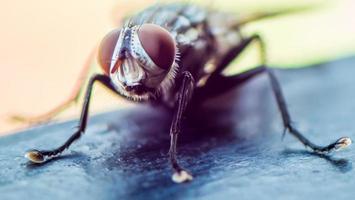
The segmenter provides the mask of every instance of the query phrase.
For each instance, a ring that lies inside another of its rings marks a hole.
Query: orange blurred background
[[[12,114],[24,114],[29,116],[44,113],[67,98],[76,81],[80,71],[87,57],[94,47],[106,33],[112,29],[124,15],[140,9],[154,1],[146,0],[107,0],[103,1],[95,0],[58,1],[38,0],[33,1],[7,0],[0,0],[0,22],[1,26],[0,41],[0,78],[1,82],[0,87],[1,94],[0,109],[0,136],[28,126],[26,124],[16,123],[10,123],[7,119]],[[310,42],[313,44],[308,52],[317,49],[331,49],[320,56],[334,58],[355,52],[355,28],[353,11],[354,1],[348,0],[329,8],[325,11],[317,11],[314,15],[307,13],[308,20],[301,19],[297,16],[291,16],[268,24],[266,29],[263,21],[248,30],[253,31],[263,32],[271,49],[271,61],[279,60],[281,64],[283,59],[292,63],[303,58],[300,52],[291,49],[287,51],[291,56],[285,55],[285,47],[299,47]],[[114,98],[105,91],[101,90],[95,90],[91,111],[104,111],[115,107],[132,105],[121,99]],[[59,116],[60,119],[79,116],[81,106],[75,106]],[[266,5],[273,2],[275,5],[288,5],[283,1],[271,1],[259,1]],[[321,44],[326,45],[327,41],[335,42],[340,45],[320,47],[314,45]],[[318,27],[316,31],[308,32],[301,27]],[[221,5],[228,9],[232,1],[222,1]],[[341,34],[335,35],[328,30],[340,30]],[[291,37],[287,37],[290,31],[293,31]],[[331,24],[326,23],[331,19]],[[276,56],[279,51],[281,56]]]
[[[1,26],[0,41],[0,65],[1,71],[0,78],[1,82],[0,87],[1,94],[0,113],[0,132],[5,133],[12,130],[26,127],[26,124],[9,122],[8,117],[13,114],[24,114],[28,116],[40,114],[49,110],[64,100],[68,97],[78,77],[80,70],[89,54],[105,34],[114,27],[114,19],[119,19],[121,15],[133,8],[133,4],[141,3],[141,1],[124,1],[124,13],[117,10],[118,0],[92,1],[85,1],[81,0],[75,1],[66,0],[60,1],[50,1],[44,0],[28,1],[14,0],[2,2],[0,8],[0,22]],[[109,104],[117,104],[117,102],[105,96],[105,92],[99,91],[101,98],[93,100],[94,110],[99,110],[110,107]],[[79,116],[80,106],[67,112],[64,116]]]

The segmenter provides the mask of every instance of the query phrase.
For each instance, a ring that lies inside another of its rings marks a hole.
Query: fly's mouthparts
[[[125,86],[125,90],[129,92],[133,92],[137,94],[138,95],[140,95],[146,92],[147,92],[147,91],[144,86],[140,83],[133,85],[129,85]]]

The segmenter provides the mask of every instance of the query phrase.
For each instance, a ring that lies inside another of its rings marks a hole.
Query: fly
[[[133,101],[164,105],[172,110],[174,116],[171,124],[170,135],[171,139],[169,153],[169,159],[173,170],[172,181],[179,183],[193,180],[192,174],[179,165],[177,158],[177,142],[181,129],[182,118],[187,107],[197,107],[208,99],[215,97],[261,74],[266,74],[270,81],[271,87],[283,121],[284,133],[289,133],[316,153],[323,154],[345,148],[351,144],[351,138],[343,137],[326,146],[319,146],[310,141],[294,127],[279,83],[273,71],[266,64],[265,46],[261,37],[257,34],[246,36],[239,31],[245,23],[262,18],[275,15],[280,13],[267,13],[244,19],[238,18],[230,14],[206,9],[193,5],[176,3],[178,4],[164,4],[152,6],[129,18],[123,23],[123,27],[115,29],[106,35],[99,47],[98,60],[103,70],[104,74],[96,74],[91,77],[88,83],[78,128],[70,138],[62,145],[52,150],[31,150],[26,153],[26,157],[32,162],[40,163],[59,155],[75,141],[79,139],[86,130],[91,92],[94,84],[99,82],[118,95]],[[231,76],[224,76],[221,72],[231,65],[229,64],[247,47],[254,42],[259,44],[261,65],[249,71]],[[36,119],[49,119],[79,97],[80,87],[78,87],[70,99],[52,111]]]

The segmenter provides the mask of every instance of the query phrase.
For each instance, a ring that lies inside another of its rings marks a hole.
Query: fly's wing
[[[221,40],[220,42],[216,42],[227,47],[221,49],[224,54],[226,49],[230,49],[228,47],[237,45],[243,39],[239,31],[240,27],[246,24],[265,19],[270,18],[293,14],[296,13],[305,12],[309,10],[313,10],[315,7],[309,6],[302,7],[290,8],[280,10],[264,11],[252,13],[233,13],[220,11],[216,11],[212,9],[209,9],[208,18],[208,22],[210,26],[211,32],[216,36],[217,40]]]
[[[257,21],[269,18],[277,17],[285,15],[295,14],[298,13],[305,12],[316,9],[316,7],[312,6],[303,6],[305,7],[288,8],[280,10],[266,11],[259,12],[247,14],[241,14],[236,16],[237,20],[234,25],[236,27],[242,26],[242,25],[256,21]]]

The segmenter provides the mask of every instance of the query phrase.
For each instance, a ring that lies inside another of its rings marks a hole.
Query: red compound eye
[[[113,53],[115,47],[119,36],[120,34],[120,29],[115,29],[107,34],[101,42],[98,53],[98,59],[99,63],[106,75],[109,75],[110,70],[110,66]]]
[[[155,64],[160,68],[168,70],[174,62],[175,56],[175,43],[169,32],[157,25],[151,24],[145,24],[140,27],[138,32],[138,36],[143,47],[146,52]]]

